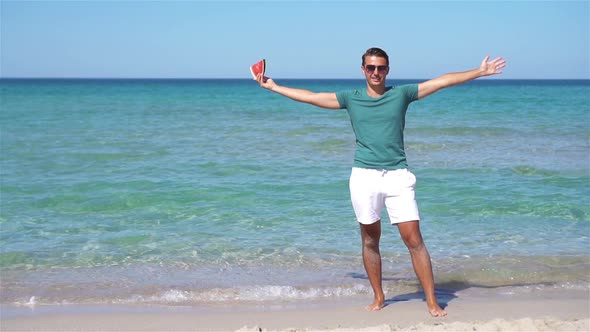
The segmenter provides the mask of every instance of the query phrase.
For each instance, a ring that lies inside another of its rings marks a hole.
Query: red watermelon
[[[254,80],[258,74],[262,74],[264,76],[266,64],[265,66],[265,59],[263,59],[258,62],[250,66],[250,70]]]

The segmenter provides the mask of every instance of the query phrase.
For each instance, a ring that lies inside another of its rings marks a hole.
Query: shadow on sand
[[[435,293],[439,304],[444,310],[451,301],[457,298],[457,293],[466,289],[473,288],[493,289],[505,287],[513,287],[538,285],[538,283],[519,283],[496,285],[487,285],[470,283],[465,281],[455,280],[436,284]],[[396,295],[390,298],[385,300],[385,306],[391,305],[399,302],[403,302],[413,300],[419,300],[426,301],[423,291],[409,293]],[[353,272],[346,275],[356,279],[362,279],[369,280],[366,274]],[[398,278],[391,278],[383,277],[383,281],[395,281],[408,284],[408,279]],[[416,286],[420,288],[420,287],[416,282]],[[551,284],[543,284],[547,286]]]

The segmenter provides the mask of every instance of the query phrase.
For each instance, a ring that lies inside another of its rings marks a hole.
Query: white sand
[[[367,312],[362,305],[315,306],[291,309],[261,308],[244,306],[236,308],[194,308],[168,309],[128,307],[110,307],[101,309],[62,307],[53,307],[49,310],[42,310],[1,320],[0,329],[4,331],[239,331],[243,332],[266,331],[433,331],[590,331],[590,301],[588,291],[561,296],[538,294],[531,296],[497,296],[492,299],[459,297],[451,301],[446,309],[450,314],[444,318],[430,317],[422,300],[414,300],[394,303],[377,312]]]

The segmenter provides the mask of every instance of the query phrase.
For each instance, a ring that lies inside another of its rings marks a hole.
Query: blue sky
[[[477,67],[485,55],[502,56],[509,62],[502,78],[590,78],[589,1],[275,1],[19,1],[1,0],[1,77],[47,77],[226,78],[249,78],[248,66],[262,58],[267,58],[267,75],[276,78],[361,78],[360,57],[367,48],[374,46],[381,47],[389,53],[391,64],[390,78],[431,78],[447,72],[465,70]]]

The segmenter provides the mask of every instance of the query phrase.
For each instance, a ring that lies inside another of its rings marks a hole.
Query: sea
[[[0,304],[7,306],[118,305],[212,307],[239,305],[265,307],[310,305],[363,298],[362,305],[372,302],[372,292],[362,264],[360,233],[350,202],[348,184],[356,143],[346,111],[321,109],[274,94],[248,79],[0,79],[1,188],[0,199]],[[431,255],[439,301],[447,304],[467,289],[480,296],[508,296],[545,290],[590,292],[590,80],[526,80],[482,79],[444,90],[411,104],[406,116],[405,142],[409,168],[417,177],[417,193],[423,238]],[[407,249],[384,213],[381,247],[385,296],[388,301],[423,298]],[[275,79],[279,84],[320,92],[365,88],[364,80],[314,79]],[[422,80],[390,80],[389,85],[414,83]]]

